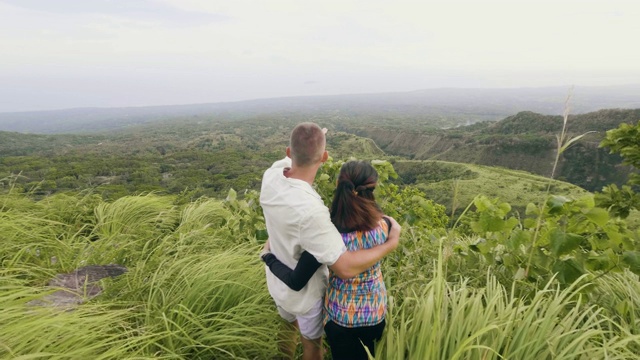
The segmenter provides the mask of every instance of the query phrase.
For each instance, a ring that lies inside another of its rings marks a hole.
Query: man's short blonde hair
[[[324,132],[316,123],[306,122],[297,125],[292,131],[290,141],[290,153],[293,163],[303,167],[313,165],[322,159],[326,144],[326,138]]]

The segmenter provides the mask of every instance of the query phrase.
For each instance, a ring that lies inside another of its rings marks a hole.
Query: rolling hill
[[[561,116],[546,115],[525,111],[496,122],[486,122],[453,129],[420,131],[410,128],[392,128],[380,126],[341,126],[342,130],[373,139],[386,152],[415,159],[439,160],[502,167],[517,170],[523,170],[543,176],[550,176],[556,151],[556,135],[561,131],[563,120]],[[593,131],[564,152],[556,174],[556,178],[570,182],[591,191],[599,190],[605,185],[612,183],[621,184],[625,182],[632,169],[621,165],[621,158],[598,147],[606,131],[615,128],[621,123],[635,123],[640,120],[640,109],[623,110],[619,109],[611,109],[570,116],[568,122],[568,129],[570,137]]]

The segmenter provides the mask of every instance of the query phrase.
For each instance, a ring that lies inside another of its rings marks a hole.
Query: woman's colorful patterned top
[[[343,280],[330,271],[328,287],[324,299],[324,305],[323,320],[325,324],[330,320],[344,327],[351,327],[372,326],[378,324],[384,320],[386,312],[387,294],[381,271],[380,261],[370,268],[353,278]],[[378,228],[367,231],[358,231],[341,234],[348,251],[353,251],[361,249],[368,249],[385,242],[388,234],[388,224],[382,219]]]

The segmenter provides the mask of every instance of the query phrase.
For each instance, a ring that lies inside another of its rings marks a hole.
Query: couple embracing
[[[341,169],[330,212],[312,186],[317,171],[327,159],[325,130],[313,123],[302,123],[293,128],[286,158],[276,162],[263,175],[260,199],[270,240],[265,244],[262,258],[268,266],[266,272],[268,289],[276,304],[280,316],[299,331],[303,348],[303,359],[323,359],[322,336],[325,332],[334,359],[367,359],[365,345],[372,354],[374,342],[380,339],[385,325],[387,295],[380,269],[380,260],[398,246],[401,227],[393,218],[384,216],[374,199],[373,193],[378,177],[374,168],[366,162],[352,161],[345,163]],[[281,351],[292,357],[296,342],[294,337],[281,342]]]

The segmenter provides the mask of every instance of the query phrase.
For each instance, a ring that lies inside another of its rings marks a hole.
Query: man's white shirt
[[[263,175],[260,199],[268,232],[271,252],[283,263],[294,269],[303,251],[308,251],[323,265],[315,273],[304,288],[297,292],[291,289],[279,279],[266,267],[266,278],[269,291],[275,302],[290,314],[299,315],[306,313],[324,294],[328,279],[328,269],[326,265],[333,265],[346,250],[340,234],[331,221],[329,211],[316,191],[306,181],[284,177],[283,170],[291,165],[291,159],[287,157],[274,163]]]

